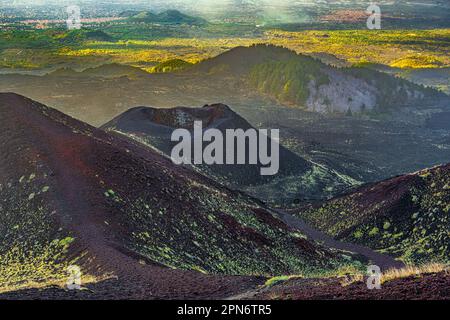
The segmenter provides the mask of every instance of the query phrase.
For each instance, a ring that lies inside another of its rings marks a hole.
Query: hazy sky
[[[189,4],[198,6],[205,5],[211,6],[216,5],[222,6],[225,5],[233,5],[241,3],[247,3],[259,5],[289,5],[326,3],[330,4],[337,3],[359,3],[363,4],[371,2],[382,3],[395,3],[408,2],[403,0],[0,0],[0,5],[31,5],[54,4],[63,4],[77,2],[104,4],[112,3],[121,4],[133,4],[150,5],[155,4],[160,5],[166,3],[167,5],[180,4]],[[407,1],[411,3],[445,3],[447,0],[418,0],[416,1]]]
[[[87,5],[96,7],[101,6],[107,7],[110,4],[121,5],[121,8],[129,6],[127,9],[137,8],[158,11],[166,9],[177,9],[190,13],[196,13],[212,19],[218,16],[226,15],[230,11],[239,11],[243,5],[250,10],[253,8],[258,11],[258,15],[270,20],[272,19],[281,20],[288,22],[298,22],[298,20],[308,19],[307,10],[303,10],[305,5],[309,6],[316,5],[327,6],[330,8],[336,8],[336,4],[345,4],[355,8],[360,9],[372,2],[382,5],[397,3],[408,3],[419,8],[427,4],[448,4],[450,0],[418,0],[414,1],[396,0],[0,0],[0,11],[2,7],[20,6],[53,5],[60,7],[71,5]]]
[[[79,5],[83,11],[83,5],[92,7],[92,5],[106,7],[110,4],[120,4],[122,9],[144,9],[158,11],[169,9],[177,9],[192,14],[197,14],[208,19],[223,18],[229,11],[236,12],[244,11],[242,5],[246,8],[245,12],[252,14],[257,11],[254,15],[267,20],[274,20],[288,22],[297,22],[308,18],[307,14],[301,14],[301,7],[305,5],[341,3],[356,2],[352,0],[254,0],[0,0],[0,6],[9,7],[37,6],[42,5],[54,5],[61,8],[70,5]],[[363,3],[368,1],[358,1]]]
[[[347,0],[105,0],[101,1],[97,0],[0,0],[0,4],[5,5],[31,5],[54,4],[62,4],[78,2],[104,4],[112,3],[121,4],[133,4],[150,5],[154,4],[159,5],[163,4],[172,5],[179,4],[201,6],[223,6],[234,5],[244,3],[259,5],[293,5],[297,4],[332,3],[341,2],[339,3],[352,2],[357,2],[366,3],[369,1],[361,0],[363,1]],[[427,2],[427,0],[422,0],[422,2]]]
[[[182,5],[185,6],[193,6],[197,9],[201,9],[203,7],[218,8],[231,6],[235,6],[241,4],[252,4],[258,6],[294,6],[310,4],[331,4],[341,3],[366,4],[371,2],[382,3],[395,3],[408,2],[403,0],[0,0],[0,5],[4,6],[25,5],[36,5],[51,4],[60,5],[84,3],[106,4],[110,3],[117,4],[143,5],[150,6],[154,5],[159,7],[163,5],[170,6]],[[445,3],[447,0],[418,0],[416,1],[407,1],[411,3]]]
[[[154,7],[188,8],[193,10],[202,11],[210,10],[217,11],[240,7],[242,5],[253,6],[257,8],[272,7],[294,8],[304,5],[313,5],[315,4],[330,5],[338,3],[354,3],[365,4],[374,0],[285,0],[0,0],[0,6],[10,7],[13,6],[23,6],[51,5],[64,6],[74,4],[93,4],[98,5],[119,4],[132,6],[137,5],[144,6],[149,8]],[[386,2],[386,0],[377,0],[378,3],[382,2]],[[430,0],[421,0],[422,3]],[[389,0],[391,3],[396,1]]]

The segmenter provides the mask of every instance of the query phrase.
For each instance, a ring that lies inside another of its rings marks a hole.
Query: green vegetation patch
[[[155,73],[165,73],[179,71],[183,70],[193,65],[193,64],[180,59],[172,59],[161,63],[154,67],[151,71]]]
[[[75,239],[62,229],[58,228],[55,219],[56,212],[52,209],[44,195],[52,189],[44,183],[46,178],[38,179],[35,174],[31,174],[5,184],[0,184],[0,210],[1,214],[0,225],[0,292],[14,288],[25,287],[32,284],[43,284],[67,278],[66,268],[73,262],[68,257],[69,248]]]
[[[431,262],[448,263],[450,259],[450,240],[448,206],[450,202],[450,194],[448,186],[450,179],[450,168],[446,166],[423,171],[413,176],[406,177],[407,181],[399,181],[398,185],[390,186],[389,194],[379,197],[380,191],[377,185],[359,192],[342,197],[336,198],[318,207],[311,207],[302,212],[301,216],[320,229],[339,239],[361,244],[382,252],[401,258],[405,262],[411,264],[422,264]],[[337,212],[345,212],[345,215],[336,215]]]
[[[343,266],[355,264],[339,255],[326,250],[306,240],[273,217],[271,213],[251,202],[244,195],[230,195],[212,187],[206,186],[192,180],[185,188],[169,187],[142,194],[139,198],[130,199],[123,196],[122,192],[115,190],[115,196],[105,189],[105,197],[111,205],[122,212],[120,216],[123,230],[133,230],[123,235],[129,248],[153,260],[171,268],[197,270],[207,273],[241,275],[265,275],[300,274],[305,275],[320,274]],[[167,182],[166,186],[175,186],[180,184]]]
[[[252,68],[249,78],[250,84],[256,88],[262,93],[266,94],[275,98],[281,102],[298,106],[305,106],[307,100],[309,95],[309,86],[312,82],[317,86],[330,83],[328,77],[321,69],[321,63],[309,57],[303,56],[298,56],[288,61],[271,62],[259,64]]]

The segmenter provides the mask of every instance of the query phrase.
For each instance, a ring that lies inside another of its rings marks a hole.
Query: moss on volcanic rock
[[[311,207],[299,214],[315,226],[340,239],[365,245],[381,252],[387,253],[400,258],[407,263],[419,264],[429,262],[441,262],[448,263],[450,259],[449,245],[450,241],[450,222],[449,218],[450,202],[450,166],[447,165],[392,179],[360,189],[351,194],[333,199],[318,207]]]
[[[11,181],[0,185],[0,212],[1,216],[0,223],[0,291],[10,288],[16,288],[26,286],[33,283],[46,283],[67,278],[67,268],[72,262],[68,257],[68,250],[74,239],[66,232],[57,226],[55,222],[55,212],[45,198],[46,194],[51,190],[49,186],[45,184],[45,177],[39,177],[33,173],[21,177],[15,181]]]
[[[192,181],[191,187],[184,190],[173,190],[169,188],[160,191],[166,197],[173,197],[172,201],[161,202],[162,197],[157,194],[147,193],[136,199],[129,199],[121,196],[122,192],[104,192],[112,207],[120,208],[122,229],[134,232],[125,234],[129,248],[152,260],[172,268],[190,269],[208,273],[224,274],[263,275],[299,274],[306,275],[319,274],[340,268],[345,265],[359,264],[356,262],[349,262],[339,254],[331,252],[305,239],[305,237],[291,229],[279,220],[273,217],[271,213],[254,203],[249,202],[246,196],[231,198],[227,194]]]

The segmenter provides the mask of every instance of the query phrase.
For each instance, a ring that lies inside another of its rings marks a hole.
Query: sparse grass
[[[283,282],[293,279],[297,279],[302,278],[304,277],[301,275],[286,275],[284,276],[279,276],[273,277],[269,279],[265,282],[265,286],[268,287],[270,287],[280,283]]]
[[[69,276],[67,269],[72,265],[77,265],[77,261],[83,254],[73,256],[69,252],[71,247],[77,240],[66,230],[60,228],[59,224],[55,222],[57,211],[48,196],[53,190],[47,183],[49,182],[46,174],[33,173],[24,175],[16,180],[0,185],[0,210],[2,217],[0,221],[0,278],[0,293],[32,288],[41,288],[51,286],[57,286],[64,288]],[[82,285],[102,281],[111,276],[106,274],[99,277],[81,272]],[[112,190],[108,191],[113,194]]]
[[[422,265],[418,266],[414,266],[410,265],[400,269],[390,269],[383,273],[381,277],[381,283],[385,283],[394,280],[414,276],[419,277],[425,274],[437,273],[444,272],[449,273],[449,265],[440,263],[429,263]],[[363,282],[365,278],[365,274],[361,272],[358,272],[350,274],[346,274],[341,281],[341,286],[347,286],[357,282]]]
[[[281,299],[285,298],[282,294],[274,292],[269,292],[268,296],[269,300],[283,300]]]
[[[65,277],[47,279],[31,280],[27,280],[22,282],[2,283],[0,286],[0,294],[3,293],[16,291],[24,289],[35,289],[51,287],[55,286],[63,289],[67,289],[67,275],[63,276]],[[100,277],[87,274],[81,274],[81,291],[87,285],[101,282],[107,280],[111,278],[111,276],[105,275]]]
[[[361,264],[359,268],[354,265],[345,265],[332,272],[328,272],[321,277],[326,278],[332,278],[336,277],[341,278],[341,282],[340,280],[342,286],[347,286],[353,283],[358,282],[363,280],[364,276],[364,266]]]
[[[46,183],[46,176],[32,173],[5,184],[0,184],[0,197],[2,201],[0,205],[0,211],[2,215],[0,222],[0,273],[0,291],[6,291],[16,288],[30,287],[31,284],[44,284],[57,282],[67,277],[66,269],[70,265],[75,263],[76,259],[68,258],[68,251],[75,239],[64,230],[58,228],[54,220],[56,211],[46,196],[52,190]]]
[[[448,264],[434,263],[431,263],[418,266],[409,266],[399,269],[390,269],[383,273],[381,277],[381,283],[385,283],[394,280],[413,276],[420,277],[426,274],[445,272],[448,274],[450,271],[450,267]],[[364,282],[367,276],[362,270],[351,267],[345,267],[328,274],[320,276],[320,278],[330,278],[339,277],[341,286],[345,287],[360,282]],[[271,287],[294,278],[305,278],[300,275],[286,275],[284,276],[276,276],[268,279],[265,283],[265,287]]]
[[[358,274],[348,275],[344,276],[340,282],[341,286],[345,287],[357,282],[361,282],[364,281],[364,275],[361,273],[356,273]]]
[[[408,266],[404,268],[400,269],[391,269],[382,274],[381,281],[383,283],[397,279],[415,276],[419,277],[424,274],[447,272],[449,271],[449,264],[434,263],[425,264],[420,266]]]

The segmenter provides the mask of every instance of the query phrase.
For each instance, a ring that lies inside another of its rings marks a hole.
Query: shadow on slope
[[[349,188],[352,184],[331,170],[316,165],[298,156],[280,145],[279,150],[279,171],[274,175],[261,175],[261,168],[269,166],[260,164],[232,164],[194,165],[198,170],[217,181],[233,188],[244,190],[266,201],[270,200],[279,203],[289,203],[300,197],[306,198],[315,197],[325,197]],[[174,129],[183,128],[188,129],[193,137],[194,121],[202,121],[204,130],[213,128],[219,130],[224,136],[224,143],[223,154],[225,158],[228,151],[225,146],[229,142],[226,136],[226,129],[256,130],[246,120],[233,111],[228,106],[221,104],[214,104],[196,108],[179,107],[168,109],[162,109],[146,107],[133,108],[118,116],[101,127],[109,132],[116,132],[154,148],[170,157],[173,148],[179,142],[171,142],[171,136]],[[245,146],[247,163],[249,158],[250,143],[246,139]],[[234,153],[236,156],[237,144],[235,139]],[[192,149],[191,163],[193,163],[193,143],[191,143]],[[203,150],[210,144],[204,141]]]

